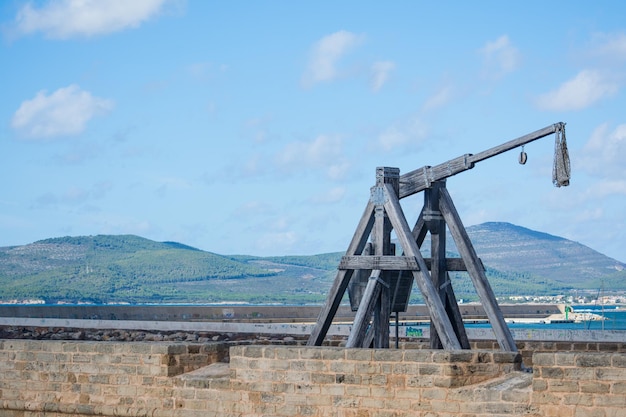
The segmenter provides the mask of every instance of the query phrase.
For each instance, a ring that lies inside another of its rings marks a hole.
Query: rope
[[[568,186],[570,181],[570,162],[565,133],[565,124],[560,123],[556,130],[555,141],[555,147],[553,171],[553,184],[557,187]]]

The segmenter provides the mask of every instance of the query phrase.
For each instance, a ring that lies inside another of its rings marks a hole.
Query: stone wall
[[[613,352],[537,352],[533,358],[534,374],[521,372],[521,355],[490,350],[454,351],[436,351],[420,349],[347,349],[339,347],[318,347],[259,345],[200,344],[153,342],[113,342],[0,340],[0,415],[4,417],[35,417],[138,416],[171,417],[251,416],[442,417],[542,416],[555,417],[618,417],[626,405],[626,354]]]
[[[140,410],[173,409],[173,398],[171,388],[172,377],[224,360],[228,354],[228,347],[221,344],[195,345],[191,344],[86,342],[11,340],[0,341],[0,410],[33,410],[47,416],[44,412],[55,412],[82,415],[141,415]]]
[[[536,354],[534,358],[535,363],[532,396],[532,402],[543,411],[545,416],[572,417],[584,416],[589,417],[618,417],[626,415],[626,354],[553,352]]]

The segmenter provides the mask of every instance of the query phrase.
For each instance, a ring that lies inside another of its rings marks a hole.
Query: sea
[[[574,321],[570,320],[566,321],[541,321],[535,322],[519,321],[513,322],[507,321],[508,327],[513,330],[518,329],[542,329],[555,330],[559,329],[578,330],[619,330],[626,331],[626,305],[572,305],[573,311],[569,319],[575,316],[583,319]],[[487,321],[474,323],[465,322],[465,328],[486,328],[491,326]],[[15,304],[0,304],[0,306],[15,306]],[[221,305],[233,305],[233,303],[218,304]],[[93,303],[88,306],[98,306]],[[186,304],[171,304],[174,305],[188,305]],[[241,304],[249,305],[246,302]],[[597,318],[604,318],[600,320]]]
[[[583,318],[580,321],[527,323],[519,322],[507,324],[510,329],[557,329],[582,330],[626,330],[626,306],[621,306],[611,305],[607,306],[593,305],[576,305],[571,307],[573,308],[573,313],[578,313]],[[466,327],[490,327],[490,324],[466,324]],[[596,318],[603,318],[601,321]]]

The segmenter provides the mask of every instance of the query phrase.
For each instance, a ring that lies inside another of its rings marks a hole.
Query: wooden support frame
[[[450,350],[469,349],[469,342],[450,280],[449,271],[467,270],[484,306],[501,349],[508,351],[518,351],[487,280],[482,263],[476,254],[445,186],[445,180],[433,181],[425,191],[425,203],[413,229],[409,227],[399,201],[399,170],[390,168],[378,168],[377,173],[377,185],[371,188],[370,198],[346,253],[339,265],[337,275],[325,303],[321,308],[318,320],[308,341],[307,345],[321,345],[336,313],[338,307],[352,277],[367,272],[369,277],[360,301],[346,347],[368,347],[389,348],[389,331],[392,297],[389,290],[391,273],[403,271],[412,274],[414,281],[421,292],[431,317],[431,348],[442,348]],[[447,259],[445,254],[446,242],[446,224],[460,252],[462,259]],[[419,251],[429,231],[431,236],[431,258],[427,261]],[[396,256],[390,237],[393,229],[403,250],[403,256]]]

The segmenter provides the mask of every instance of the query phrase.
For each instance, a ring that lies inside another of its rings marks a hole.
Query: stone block
[[[388,386],[394,388],[403,388],[407,386],[407,376],[405,375],[389,375],[387,376],[388,380]]]
[[[612,343],[598,343],[598,351],[603,352],[616,352],[620,349],[619,348],[616,344]]]
[[[311,381],[312,383],[321,384],[332,384],[336,383],[336,374],[332,373],[311,372]]]
[[[580,392],[584,393],[603,394],[608,394],[611,390],[610,384],[606,383],[602,383],[598,381],[580,381]]]
[[[563,404],[566,405],[580,406],[584,406],[588,407],[593,406],[594,402],[593,400],[594,396],[590,394],[574,393],[576,394],[567,394],[563,396]]]
[[[346,385],[345,388],[345,395],[355,397],[367,397],[371,394],[370,393],[369,387],[365,386],[357,385]]]
[[[595,380],[599,370],[596,368],[585,368],[571,367],[563,368],[563,378],[567,380],[590,381]]]
[[[381,374],[381,364],[376,362],[366,361],[359,361],[355,363],[355,373],[362,375],[373,374],[377,374],[377,375]]]
[[[588,354],[577,354],[575,362],[576,366],[583,367],[607,367],[611,366],[611,354],[598,354],[590,353]]]
[[[533,365],[535,368],[543,366],[553,366],[556,364],[555,355],[554,353],[550,353],[538,352],[533,355]]]
[[[444,390],[438,389],[431,386],[432,387],[425,388],[419,391],[421,392],[420,397],[424,399],[425,400],[442,400],[446,398],[448,394],[448,392]]]
[[[579,381],[555,380],[550,380],[548,383],[548,390],[553,393],[572,392],[580,392]]]
[[[379,386],[371,386],[370,388],[371,398],[377,398],[375,399],[385,398],[389,395],[390,391],[387,387]]]
[[[427,364],[420,364],[418,370],[419,375],[442,375],[443,373],[443,368],[441,365],[435,364],[431,364],[425,363]]]
[[[243,354],[245,347],[246,346],[240,345],[234,345],[229,348],[229,355],[232,362],[233,357],[240,357],[244,356]]]
[[[328,371],[329,367],[329,362],[327,362],[319,360],[306,360],[304,363],[304,369],[307,371],[319,372],[323,372]]]
[[[462,351],[448,351],[442,350],[440,351],[433,351],[432,356],[432,361],[435,363],[463,362],[467,363],[475,361],[478,361],[477,356],[480,354],[484,356],[490,356],[490,353],[486,352],[473,352],[468,350]],[[484,361],[490,361],[490,358],[483,360]]]
[[[406,375],[406,386],[414,388],[431,387],[433,386],[433,381],[436,376],[428,375]]]
[[[325,384],[320,386],[320,395],[323,396],[331,396],[344,395],[345,391],[344,386],[343,384]],[[383,392],[387,392],[386,390]]]
[[[374,361],[374,351],[371,349],[339,349],[340,351],[343,350],[345,351],[345,358],[348,360],[352,360],[361,362]]]
[[[392,364],[392,373],[396,374],[417,375],[419,372],[419,364],[412,362],[400,362]]]
[[[300,353],[298,350],[294,349],[278,349],[275,353],[275,359],[281,361],[286,362],[292,360],[297,359],[300,357]]]
[[[72,355],[72,357],[71,361],[75,363],[90,363],[92,360],[93,356],[79,353],[77,353]]]
[[[531,402],[531,392],[524,390],[503,390],[501,397],[502,401],[513,403],[530,404]]]
[[[256,346],[252,345],[254,346],[245,346],[242,351],[242,355],[248,358],[263,358],[264,356],[265,350],[266,348],[262,346]]]
[[[564,373],[564,369],[560,367],[542,367],[536,370],[537,374],[537,375],[545,379],[563,379]]]
[[[612,384],[611,385],[611,394],[620,395],[626,395],[626,382],[616,382]]]
[[[626,354],[613,354],[611,357],[611,366],[615,368],[626,368]]]
[[[386,375],[374,375],[368,374],[366,375],[362,375],[361,378],[361,384],[366,385],[375,385],[384,386],[388,384],[388,376]]]
[[[618,382],[626,381],[626,371],[622,368],[595,368],[596,379],[603,381],[609,381]]]
[[[600,398],[596,396],[597,400],[596,401],[596,405],[604,407],[619,408],[626,409],[626,396],[616,395],[607,395]]]
[[[418,362],[423,363],[428,362],[432,362],[432,350],[405,350],[403,353],[403,361],[408,362]]]
[[[552,405],[557,405],[561,403],[561,395],[557,395],[553,392],[547,391],[538,392],[534,391],[531,397],[533,403],[542,406],[547,404]]]
[[[372,360],[382,362],[401,362],[403,359],[403,352],[399,350],[383,349],[373,349],[373,355]]]
[[[356,374],[356,364],[352,361],[348,362],[338,361],[334,361],[329,363],[329,371],[336,373],[351,374]]]
[[[432,400],[430,404],[431,404],[431,410],[436,413],[443,412],[454,413],[458,413],[455,415],[458,415],[460,409],[460,405],[458,402],[442,401],[436,400]]]
[[[327,347],[320,349],[321,359],[326,361],[337,360],[355,360],[355,355],[357,359],[359,357],[357,352],[352,352],[348,350],[339,348],[333,348]]]
[[[352,408],[358,408],[360,405],[360,399],[358,398],[346,396],[336,396],[331,398],[333,407]]]
[[[591,351],[589,344],[590,343],[580,342],[574,342],[572,345],[572,351],[575,352],[586,352]],[[594,345],[594,349],[592,350],[597,350],[595,347],[595,343]]]
[[[474,344],[473,349],[480,350],[493,350],[494,348],[494,343],[490,341],[476,341]]]
[[[608,417],[604,409],[593,407],[586,407],[578,406],[570,413],[572,414],[562,415],[565,417],[573,416],[574,417]],[[562,416],[557,416],[560,417]]]

